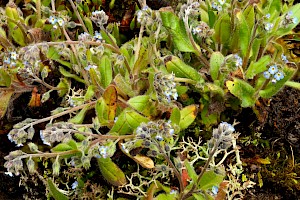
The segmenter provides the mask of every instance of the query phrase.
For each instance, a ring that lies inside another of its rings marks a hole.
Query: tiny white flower
[[[57,23],[58,21],[59,26],[63,26],[64,24],[64,20],[62,18],[58,18]]]
[[[226,0],[218,0],[218,2],[222,5],[224,5],[226,2]]]
[[[273,23],[266,23],[265,25],[265,29],[266,31],[270,31],[274,26]]]
[[[15,51],[10,53],[11,57],[11,59],[16,60],[18,55],[17,54]]]

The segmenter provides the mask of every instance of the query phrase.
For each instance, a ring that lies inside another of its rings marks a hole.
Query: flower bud
[[[38,151],[38,146],[35,144],[31,142],[27,144],[29,145],[28,146],[31,152],[38,152],[39,150]]]
[[[32,159],[32,157],[31,157],[27,160],[27,164],[26,162],[28,170],[30,174],[33,174],[35,170],[35,163]]]
[[[82,164],[85,169],[89,169],[91,165],[90,164],[90,158],[87,156],[83,155],[81,158],[81,160]]]
[[[35,131],[35,130],[31,125],[31,127],[27,129],[27,133],[28,133],[27,137],[28,139],[32,139],[34,135]]]
[[[15,174],[18,175],[19,175],[19,171],[22,171],[23,169],[23,163],[21,159],[17,159],[13,161],[13,163],[15,170]]]

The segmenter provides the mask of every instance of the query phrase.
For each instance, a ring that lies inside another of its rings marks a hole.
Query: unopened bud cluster
[[[195,3],[193,0],[188,0],[187,3],[188,4],[183,4],[181,7],[180,11],[179,16],[183,18],[190,15],[193,16],[193,15],[197,15],[199,12],[200,3],[196,1]]]
[[[149,22],[150,19],[152,22],[152,16],[151,18],[152,12],[152,11],[148,6],[144,6],[141,10],[137,11],[137,21],[142,24],[150,23]]]
[[[44,144],[49,146],[55,142],[66,142],[73,138],[72,137],[71,132],[75,130],[77,130],[76,129],[73,124],[69,123],[59,123],[55,124],[51,125],[53,126],[48,126],[45,130],[41,130],[40,133],[40,137]]]
[[[293,12],[291,11],[289,11],[284,17],[283,21],[282,22],[282,26],[286,27],[291,24],[297,24],[298,22],[298,18],[293,16]]]
[[[33,127],[31,126],[27,128],[22,128],[34,121],[36,120],[32,119],[29,118],[25,120],[24,121],[14,125],[13,129],[9,132],[8,137],[8,139],[12,142],[13,142],[18,146],[23,146],[23,142],[24,144],[28,138],[30,140],[33,138],[35,131]]]
[[[219,12],[223,10],[223,9],[226,5],[225,6],[226,0],[219,0],[217,1],[212,2],[211,7],[216,10],[219,11]]]
[[[171,121],[167,122],[163,120],[158,120],[160,121],[151,121],[147,123],[142,123],[136,130],[137,138],[138,138],[143,141],[143,145],[144,147],[150,149],[147,153],[147,155],[152,157],[156,157],[160,155],[164,152],[166,153],[170,152],[170,141],[172,141],[175,131],[170,122]]]
[[[213,147],[215,144],[218,148],[218,150],[225,150],[229,148],[232,144],[232,140],[234,140],[234,136],[233,134],[235,130],[233,126],[230,124],[226,122],[221,122],[223,123],[220,123],[217,129],[213,129],[212,139],[209,142],[209,146]]]
[[[177,100],[178,96],[176,88],[176,84],[174,81],[175,76],[172,72],[172,74],[164,75],[161,73],[156,73],[154,79],[154,87],[156,91],[158,100],[163,102],[164,103],[170,103],[172,99],[175,100]]]
[[[4,173],[8,175],[10,176],[13,176],[14,173],[17,177],[19,175],[22,170],[23,172],[23,163],[21,157],[22,156],[26,154],[20,150],[16,150],[9,153],[9,155],[5,156],[5,158],[3,159],[8,160],[4,163],[4,167],[7,168],[7,172]],[[32,166],[28,166],[31,167],[32,169]],[[31,164],[30,162],[29,164]]]
[[[193,34],[200,37],[204,38],[212,36],[214,34],[214,30],[212,29],[210,29],[210,28],[205,22],[201,21],[199,25],[192,29]]]
[[[95,23],[97,27],[101,27],[105,25],[106,24],[107,24],[109,18],[102,9],[100,12],[99,10],[92,12],[91,20]]]
[[[150,32],[156,31],[159,26],[160,26],[161,22],[161,20],[160,15],[158,11],[155,11],[148,7],[149,6],[144,6],[141,10],[137,11],[136,16],[137,14],[137,20],[140,24],[145,25],[146,29],[146,31],[150,34],[152,33]]]

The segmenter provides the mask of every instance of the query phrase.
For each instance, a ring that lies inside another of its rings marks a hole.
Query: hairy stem
[[[78,11],[76,6],[75,5],[72,0],[69,0],[69,2],[71,5],[80,23],[81,24],[84,31],[84,32],[89,33],[88,30],[85,25]]]
[[[87,106],[93,106],[95,105],[97,101],[95,101],[85,104],[74,107],[68,110],[62,112],[55,115],[51,116],[41,119],[35,121],[30,123],[20,129],[24,130],[28,128],[37,124],[43,123],[44,122],[49,121],[62,116],[79,110],[82,109]]]

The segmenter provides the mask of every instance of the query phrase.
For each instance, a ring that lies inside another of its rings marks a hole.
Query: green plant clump
[[[103,199],[128,198],[132,196],[141,199],[231,199],[242,198],[246,190],[255,184],[245,177],[236,141],[238,136],[233,125],[223,121],[234,121],[231,116],[226,116],[225,110],[235,110],[250,107],[255,110],[255,104],[262,99],[267,99],[273,96],[286,85],[299,88],[299,84],[292,80],[298,69],[281,41],[284,36],[292,34],[300,19],[300,4],[292,5],[291,1],[272,0],[268,1],[238,1],[234,0],[202,1],[189,0],[175,11],[169,8],[153,10],[142,1],[135,4],[136,11],[130,24],[130,28],[139,27],[139,34],[128,42],[120,32],[118,23],[108,23],[109,17],[102,9],[102,1],[61,1],[37,0],[26,1],[22,12],[11,0],[5,7],[0,9],[0,64],[0,118],[4,117],[14,93],[33,92],[29,106],[44,106],[54,96],[59,96],[62,101],[57,103],[58,107],[51,111],[51,116],[39,119],[28,118],[14,125],[7,138],[19,147],[4,158],[8,176],[38,176],[47,188],[46,197],[57,199]],[[203,142],[195,136],[186,135],[188,128],[193,122],[199,127],[212,132],[211,139]],[[36,85],[43,89],[40,95],[36,90]],[[34,141],[33,136],[39,133],[40,138]],[[47,123],[43,129],[35,125]],[[110,1],[110,7],[114,7],[114,1]],[[50,75],[58,82],[49,80]],[[128,160],[121,164],[118,159]]]

